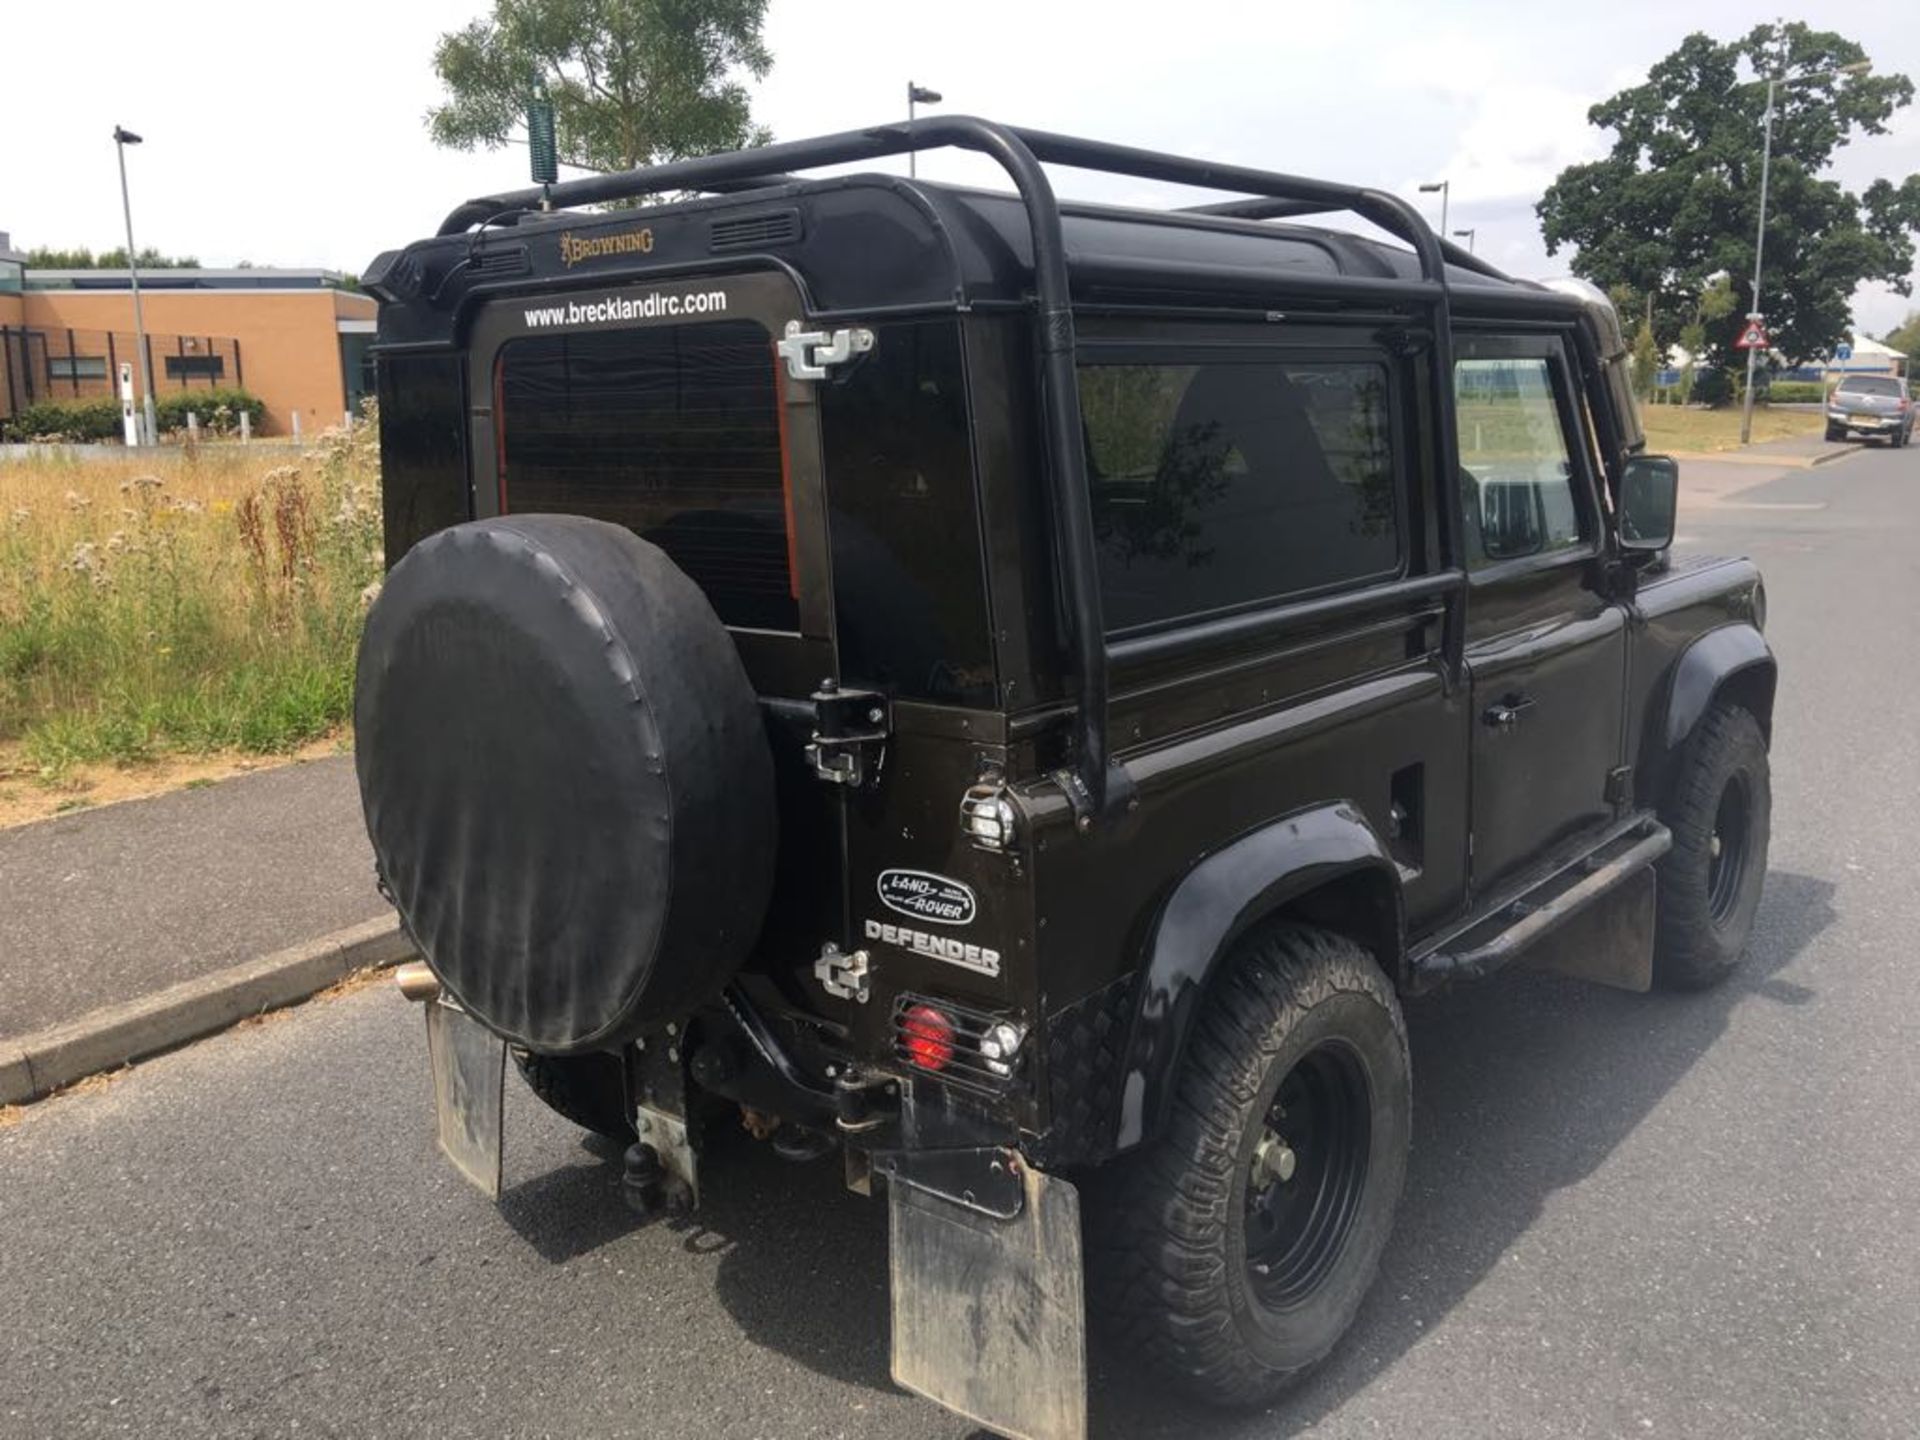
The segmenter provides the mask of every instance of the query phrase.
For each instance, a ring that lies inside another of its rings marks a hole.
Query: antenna
[[[552,209],[547,189],[558,180],[558,165],[554,106],[543,78],[536,74],[532,80],[527,110],[527,124],[531,179],[543,187],[542,209]]]

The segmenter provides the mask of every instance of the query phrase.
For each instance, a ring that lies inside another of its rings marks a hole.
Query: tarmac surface
[[[390,913],[377,891],[350,756],[340,756],[267,770],[218,783],[0,830],[0,870],[6,898],[0,909],[0,1039],[14,1037]]]
[[[1813,471],[1688,464],[1681,548],[1751,552],[1765,568],[1782,679],[1776,719],[1773,863],[1748,965],[1729,985],[1700,997],[1632,996],[1521,972],[1410,1005],[1416,1140],[1398,1229],[1355,1330],[1304,1388],[1261,1414],[1196,1411],[1096,1344],[1092,1396],[1094,1436],[1911,1437],[1920,1408],[1920,1130],[1912,974],[1920,908],[1909,819],[1919,787],[1920,452],[1874,450]],[[0,1435],[967,1436],[970,1427],[888,1383],[885,1208],[841,1192],[832,1164],[790,1169],[742,1138],[711,1160],[698,1222],[638,1222],[619,1203],[617,1156],[587,1143],[510,1080],[506,1194],[498,1212],[435,1158],[420,1015],[384,985],[231,1032],[136,1068],[104,1088],[31,1106],[0,1132]]]

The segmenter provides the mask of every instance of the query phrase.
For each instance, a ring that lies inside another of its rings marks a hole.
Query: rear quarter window
[[[1401,524],[1395,476],[1388,374],[1385,364],[1361,360],[1239,357],[1186,364],[1085,363],[1079,373],[1087,458],[1108,627],[1115,632],[1333,589],[1395,574],[1402,568]]]

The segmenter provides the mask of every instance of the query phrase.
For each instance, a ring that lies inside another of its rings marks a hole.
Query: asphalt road
[[[1909,824],[1920,785],[1915,595],[1920,595],[1920,452],[1876,452],[1813,471],[1702,470],[1718,500],[1685,506],[1684,544],[1751,551],[1765,564],[1783,680],[1777,723],[1773,865],[1749,967],[1734,983],[1705,997],[1635,997],[1520,973],[1412,1007],[1417,1136],[1407,1195],[1380,1283],[1333,1362],[1285,1404],[1249,1417],[1195,1412],[1097,1350],[1092,1405],[1096,1436],[1912,1436],[1920,1422],[1920,1132],[1912,973],[1920,918]],[[0,1132],[0,1434],[386,1436],[965,1436],[968,1427],[887,1383],[884,1210],[839,1192],[829,1167],[793,1170],[742,1143],[716,1160],[699,1224],[637,1224],[619,1205],[616,1163],[515,1089],[509,1114],[507,1197],[499,1215],[434,1160],[419,1017],[384,986],[221,1037],[142,1067],[102,1091],[47,1102]]]

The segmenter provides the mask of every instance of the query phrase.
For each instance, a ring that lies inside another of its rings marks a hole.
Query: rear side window
[[[790,632],[799,629],[773,347],[767,331],[755,321],[724,322],[536,336],[511,341],[500,350],[495,379],[502,511],[582,514],[627,526],[666,552],[702,589],[725,624]]]
[[[1086,364],[1079,370],[1088,467],[1108,627],[1116,631],[1324,590],[1397,573],[1401,564],[1400,520],[1392,450],[1388,374],[1384,365],[1349,360],[1238,358],[1191,364]]]

